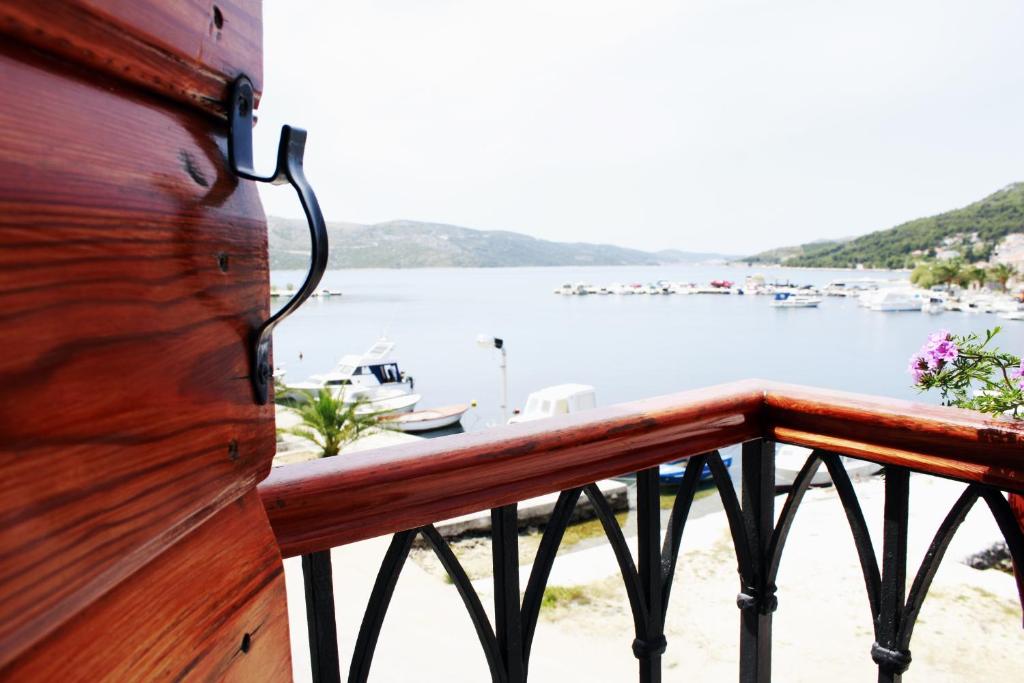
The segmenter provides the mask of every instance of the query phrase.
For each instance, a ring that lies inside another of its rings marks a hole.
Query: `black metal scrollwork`
[[[415,536],[421,533],[441,562],[458,591],[474,625],[494,683],[526,683],[530,654],[544,593],[559,546],[581,495],[589,499],[614,553],[630,605],[634,628],[633,652],[639,663],[639,681],[650,683],[661,681],[661,657],[667,646],[664,625],[685,526],[705,465],[710,471],[725,512],[736,554],[740,586],[737,604],[741,611],[740,681],[770,682],[772,617],[778,605],[775,585],[785,544],[797,512],[816,472],[825,465],[845,512],[861,564],[875,636],[870,655],[879,667],[879,681],[897,683],[912,661],[909,646],[915,623],[938,566],[956,531],[979,498],[985,500],[1002,531],[1017,566],[1024,566],[1024,537],[1002,492],[980,484],[969,484],[937,530],[906,597],[906,554],[910,471],[896,467],[886,468],[882,558],[879,564],[856,492],[838,453],[813,450],[798,474],[776,521],[774,515],[775,483],[774,443],[760,440],[743,444],[742,485],[739,494],[718,450],[691,457],[674,501],[662,542],[658,467],[637,472],[637,559],[633,558],[619,523],[597,484],[562,491],[545,528],[521,602],[519,596],[517,508],[514,504],[491,510],[495,620],[493,627],[470,581],[448,544],[432,525],[396,534],[380,568],[358,636],[348,679],[352,683],[366,682],[385,614]],[[335,634],[327,552],[304,557],[311,642],[316,680],[337,681],[337,648],[331,649],[323,640]],[[325,570],[328,577],[326,588],[321,585]],[[320,600],[321,606],[309,605],[311,599]]]
[[[303,160],[307,132],[287,125],[282,127],[275,168],[271,175],[263,176],[256,173],[253,162],[252,128],[254,123],[254,93],[251,81],[244,75],[238,77],[233,86],[229,109],[230,125],[228,141],[229,164],[233,172],[241,178],[278,185],[288,183],[295,189],[308,222],[311,239],[311,262],[306,278],[293,297],[254,332],[251,351],[252,359],[252,383],[257,402],[264,405],[269,399],[269,388],[273,374],[270,359],[270,345],[272,332],[276,325],[293,312],[314,292],[326,269],[328,257],[328,238],[324,219],[315,194],[304,175]]]

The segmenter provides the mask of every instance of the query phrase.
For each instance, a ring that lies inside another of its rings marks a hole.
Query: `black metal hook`
[[[270,345],[272,332],[276,325],[293,312],[313,293],[326,269],[328,257],[328,240],[325,222],[315,194],[304,175],[302,167],[307,131],[286,125],[282,129],[275,170],[269,177],[256,174],[253,163],[252,137],[254,97],[252,82],[244,75],[238,77],[233,86],[231,95],[228,152],[230,168],[241,178],[278,185],[288,183],[296,190],[310,228],[311,246],[310,268],[303,283],[292,298],[254,332],[252,343],[252,384],[258,404],[267,404],[273,372],[270,362]]]

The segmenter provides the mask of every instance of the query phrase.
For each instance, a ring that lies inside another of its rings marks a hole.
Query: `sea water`
[[[503,339],[508,356],[509,409],[522,406],[529,392],[550,385],[572,382],[594,385],[601,406],[748,378],[758,378],[936,403],[936,396],[917,393],[906,371],[908,360],[933,330],[944,328],[960,334],[1002,325],[998,346],[1011,353],[1024,354],[1024,322],[1006,321],[989,314],[897,312],[885,313],[860,308],[854,298],[826,297],[818,308],[784,309],[769,307],[771,297],[751,295],[614,295],[560,296],[552,292],[563,283],[588,282],[600,285],[664,280],[701,283],[723,278],[742,284],[746,275],[761,274],[768,279],[823,286],[829,280],[862,277],[906,279],[907,272],[863,272],[727,266],[676,266],[644,267],[471,268],[451,269],[367,269],[327,272],[320,286],[343,291],[342,297],[312,299],[277,328],[274,335],[274,360],[291,382],[331,370],[343,354],[360,354],[383,334],[396,343],[395,356],[403,370],[414,378],[421,409],[477,401],[462,423],[469,432],[502,423],[500,356],[496,350],[480,348],[475,341],[480,333]],[[305,273],[275,270],[270,277],[274,287],[299,286]]]

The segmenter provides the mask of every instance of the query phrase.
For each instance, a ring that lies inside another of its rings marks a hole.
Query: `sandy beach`
[[[810,490],[796,518],[782,562],[778,583],[779,608],[774,617],[773,673],[779,681],[866,681],[877,675],[868,652],[873,640],[868,604],[850,532],[834,488]],[[983,503],[972,511],[952,543],[925,602],[911,645],[913,664],[905,676],[906,681],[1018,681],[1023,679],[1021,610],[1012,576],[997,571],[972,569],[961,560],[1002,538]],[[637,666],[630,649],[633,633],[625,594],[608,544],[587,544],[584,550],[561,552],[552,570],[553,604],[542,609],[530,664],[531,681],[580,680],[635,681]],[[734,602],[738,587],[735,561],[724,515],[720,511],[688,522],[666,625],[668,648],[664,658],[665,680],[710,681],[733,680],[737,674],[739,614]],[[490,678],[475,634],[454,587],[421,559],[407,561],[382,631],[370,681],[486,681]],[[342,667],[346,670],[367,598],[389,538],[377,538],[332,551]],[[912,479],[908,583],[911,579],[937,526],[964,485],[916,474]],[[309,680],[301,568],[297,557],[285,561],[296,680]],[[883,482],[877,477],[855,484],[877,549],[880,553]],[[455,546],[468,564],[482,565],[474,555],[489,552],[488,542],[479,540]],[[474,585],[489,610],[493,591],[489,578],[474,570]],[[530,569],[526,559],[522,568],[523,582]],[[775,510],[781,509],[784,497],[778,497]],[[635,555],[635,537],[629,540]]]

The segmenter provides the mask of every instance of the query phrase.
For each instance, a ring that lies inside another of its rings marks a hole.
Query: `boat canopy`
[[[563,384],[545,388],[531,393],[528,398],[524,411],[525,415],[540,414],[547,416],[572,413],[594,408],[596,404],[596,393],[593,386],[581,384]]]

